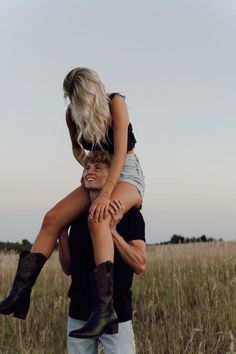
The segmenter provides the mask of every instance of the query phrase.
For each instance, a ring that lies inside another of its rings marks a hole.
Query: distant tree
[[[22,242],[22,247],[21,247],[23,252],[24,249],[26,252],[26,250],[30,250],[32,248],[32,244],[26,239],[23,239]]]
[[[175,234],[171,237],[170,242],[171,243],[175,244],[184,243],[185,240],[183,236],[177,235]]]
[[[203,234],[200,238],[200,242],[207,242],[207,237],[204,235]]]

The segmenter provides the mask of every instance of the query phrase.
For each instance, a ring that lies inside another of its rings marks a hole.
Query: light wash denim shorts
[[[125,163],[120,175],[119,181],[129,182],[130,183],[136,186],[141,196],[141,201],[143,202],[144,193],[145,189],[145,178],[138,158],[136,154],[134,153],[129,153],[131,154],[127,154]]]

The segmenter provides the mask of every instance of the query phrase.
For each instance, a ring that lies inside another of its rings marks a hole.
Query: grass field
[[[236,352],[236,242],[216,242],[208,243],[182,245],[148,246],[148,265],[145,273],[135,276],[133,290],[133,320],[136,338],[137,354],[204,354],[232,354]],[[70,279],[62,274],[59,266],[57,253],[54,254],[44,268],[32,293],[32,304],[26,322],[7,316],[0,316],[0,354],[66,354],[67,291]],[[17,255],[1,253],[0,258],[0,297],[6,294],[11,285],[17,261]]]

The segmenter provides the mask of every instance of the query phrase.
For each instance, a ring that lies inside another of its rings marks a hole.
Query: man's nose
[[[93,174],[94,173],[94,169],[92,168],[91,168],[87,170],[85,174],[86,176],[90,174]]]

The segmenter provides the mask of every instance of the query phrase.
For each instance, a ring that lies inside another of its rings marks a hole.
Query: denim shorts
[[[136,154],[135,153],[131,153],[126,155],[126,160],[120,175],[119,180],[120,181],[128,182],[136,186],[141,196],[141,201],[143,202],[144,193],[145,189],[145,178],[138,158]]]

